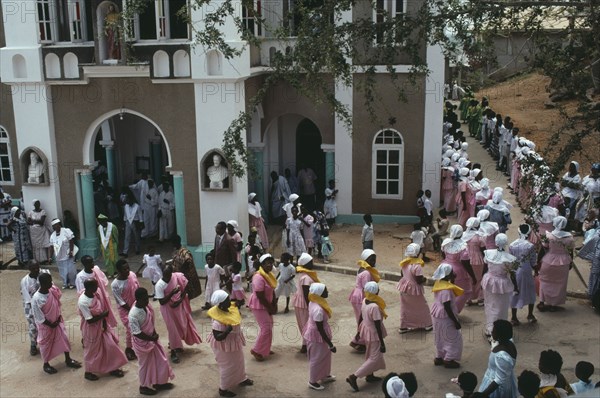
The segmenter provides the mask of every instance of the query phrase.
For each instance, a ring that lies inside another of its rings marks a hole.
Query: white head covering
[[[508,243],[508,238],[506,234],[500,233],[495,237],[495,243],[498,248],[502,250],[504,250]]]
[[[36,202],[40,202],[41,205],[41,201],[38,199],[33,199],[32,201],[32,205],[35,205]]]
[[[535,221],[538,223],[543,223],[547,224],[553,222],[554,219],[558,216],[559,216],[559,211],[555,208],[547,205],[543,205],[540,212]]]
[[[61,223],[61,220],[57,218],[56,218],[51,221],[51,225],[53,226],[58,223]]]
[[[468,150],[469,145],[468,144],[467,142],[463,142],[461,145],[461,149],[465,151]]]
[[[248,200],[251,201],[255,196],[256,198],[256,193],[253,192],[248,195]]]
[[[389,379],[386,384],[386,390],[388,395],[392,398],[408,398],[409,394],[405,386],[404,381],[397,376],[394,376]]]
[[[14,217],[16,213],[16,212],[20,210],[20,208],[16,206],[13,206],[10,211],[11,213],[11,217]]]
[[[444,156],[450,158],[455,154],[455,151],[453,149],[449,149],[445,151]]]
[[[457,162],[459,160],[460,156],[460,154],[459,153],[455,153],[451,156],[451,160],[454,162]]]
[[[576,161],[572,161],[569,163],[574,164],[577,174],[579,172],[580,166],[578,162]]]
[[[322,283],[318,283],[314,282],[316,283],[312,283],[309,288],[309,293],[319,295],[317,296],[321,296],[323,293],[325,289],[326,285]]]
[[[233,220],[229,220],[228,222],[227,220],[227,224],[232,225],[237,232],[238,225],[237,221]]]
[[[226,300],[229,296],[228,293],[223,290],[217,290],[212,293],[210,300],[212,305],[214,306],[219,304]]]
[[[271,254],[267,253],[265,254],[264,254],[259,258],[259,262],[262,264],[265,260],[269,258],[273,258],[273,256]]]
[[[476,217],[471,217],[466,221],[466,225],[467,229],[462,235],[461,239],[466,242],[470,241],[477,233],[480,223],[478,218]]]
[[[307,253],[302,253],[298,260],[298,265],[303,266],[307,264],[311,261],[314,260],[312,259],[314,258]]]
[[[365,261],[372,255],[376,254],[374,250],[370,249],[366,249],[362,251],[361,255],[361,259],[364,261]]]
[[[377,294],[379,291],[379,287],[377,283],[373,281],[369,281],[371,282],[366,283],[364,287],[364,291],[367,292],[374,294]]]
[[[466,248],[466,244],[463,240],[459,239],[463,233],[463,229],[461,225],[455,224],[450,227],[449,233],[449,237],[444,240],[441,245],[441,249],[446,253],[454,254],[460,252]]]
[[[552,223],[554,227],[554,229],[551,234],[555,236],[555,237],[560,238],[571,236],[571,233],[567,232],[568,231],[563,231],[567,224],[567,219],[562,216],[558,216],[553,219]]]
[[[450,166],[451,161],[449,157],[444,157],[442,160],[441,166],[443,167],[447,167]]]
[[[470,177],[475,178],[478,176],[481,171],[481,170],[477,168],[470,171]]]
[[[484,209],[477,212],[477,217],[480,221],[480,226],[477,234],[484,238],[494,234],[499,231],[499,225],[495,222],[487,221],[490,215],[490,211]],[[488,201],[488,206],[494,202]]]
[[[521,224],[519,227],[518,231],[520,239],[524,240],[528,240],[527,239],[530,234],[532,230],[531,226],[528,224]],[[526,233],[521,232],[521,226],[525,225],[529,228],[528,229]]]
[[[470,170],[468,168],[464,167],[462,167],[461,169],[460,167],[459,173],[461,177],[467,177],[469,174]]]
[[[415,243],[412,243],[407,246],[407,247],[404,254],[406,258],[407,257],[418,257],[420,250],[420,245]]]
[[[299,195],[298,195],[294,193],[289,196],[289,201],[292,202],[297,201],[295,200],[299,199]]]
[[[432,277],[433,280],[440,280],[444,278],[449,275],[452,271],[452,267],[450,264],[446,263],[441,263],[438,267],[434,273]]]
[[[531,150],[535,150],[536,146],[534,142],[530,140],[528,140],[527,139],[526,144]]]
[[[488,210],[482,209],[484,210],[480,210],[477,214],[477,218],[481,221],[479,222],[487,220],[489,218],[490,214]]]

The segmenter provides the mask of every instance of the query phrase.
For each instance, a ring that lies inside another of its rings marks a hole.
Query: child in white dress
[[[242,264],[238,262],[234,262],[231,267],[232,273],[231,277],[231,281],[232,291],[230,296],[231,300],[236,302],[238,309],[242,307],[245,303],[245,294],[241,272]]]
[[[214,263],[214,251],[210,251],[205,257],[206,261],[205,270],[206,275],[205,292],[205,305],[201,309],[207,310],[211,308],[210,302],[213,292],[221,289],[221,280],[225,274],[225,270],[219,265]]]
[[[333,244],[330,239],[328,230],[322,232],[321,243],[321,251],[324,259],[324,263],[330,263],[329,258],[333,253],[334,249]]]
[[[163,274],[163,268],[164,266],[160,254],[155,254],[155,247],[150,247],[148,253],[144,254],[141,267],[145,267],[142,273],[142,277],[146,278],[150,280],[153,286],[162,278]],[[138,273],[139,275],[139,268]]]
[[[275,291],[277,301],[281,295],[286,296],[286,305],[284,313],[289,313],[289,308],[290,296],[296,292],[296,285],[293,281],[296,274],[295,266],[291,264],[292,256],[288,253],[283,253],[281,256],[281,262],[278,267],[277,285]]]

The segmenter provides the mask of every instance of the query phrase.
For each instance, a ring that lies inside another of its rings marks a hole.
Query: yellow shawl
[[[464,294],[464,290],[458,286],[448,281],[444,280],[437,280],[434,284],[432,291],[435,292],[443,290],[452,290],[455,296],[460,296]]]
[[[275,288],[277,286],[277,282],[276,278],[272,272],[266,273],[262,267],[259,267],[258,273],[264,278],[271,287],[271,288]]]
[[[231,326],[235,326],[240,325],[241,321],[241,315],[236,305],[233,302],[227,312],[222,310],[216,305],[212,307],[207,311],[207,315],[211,318],[225,325]]]
[[[418,264],[422,266],[426,265],[425,264],[423,260],[418,258],[410,257],[404,259],[398,264],[402,267],[412,264]]]
[[[359,260],[357,264],[362,268],[368,271],[371,275],[372,280],[378,283],[381,280],[378,270],[367,263],[367,262],[363,260]]]
[[[299,273],[306,273],[314,282],[319,283],[321,282],[317,276],[317,275],[316,271],[307,269],[302,266],[297,266],[296,268],[296,272]]]
[[[332,311],[326,299],[318,295],[311,293],[309,293],[308,297],[309,301],[313,302],[321,306],[326,313],[327,311],[327,313],[330,319],[332,316]]]
[[[365,292],[365,299],[372,302],[376,303],[381,311],[382,315],[383,315],[384,319],[387,318],[387,313],[385,312],[386,304],[384,300],[379,295],[368,292]]]

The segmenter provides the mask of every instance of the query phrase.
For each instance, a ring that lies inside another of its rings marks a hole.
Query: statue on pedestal
[[[121,60],[121,47],[119,29],[120,31],[120,14],[115,10],[115,6],[111,4],[108,9],[108,12],[104,20],[104,33],[107,38],[107,44],[108,48],[107,53],[107,59]]]
[[[34,150],[30,154],[30,163],[28,167],[27,183],[32,184],[39,184],[44,183],[44,165],[39,156]]]

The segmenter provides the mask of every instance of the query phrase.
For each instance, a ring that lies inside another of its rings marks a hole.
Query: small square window
[[[387,189],[387,183],[384,181],[377,181],[376,186],[376,193],[379,194],[387,194],[386,187]]]
[[[399,151],[395,150],[390,150],[392,151],[388,151],[389,160],[388,161],[389,164],[393,164],[395,165],[399,164]]]
[[[387,162],[387,151],[382,150],[378,150],[377,153],[377,163],[380,164],[386,164]]]
[[[397,195],[399,192],[399,183],[396,181],[390,181],[388,185],[388,192],[386,192],[390,195]]]
[[[391,179],[399,179],[399,166],[389,166],[388,173],[389,171],[388,178]]]
[[[387,177],[387,166],[377,166],[377,170],[376,177],[378,179],[386,179]]]

